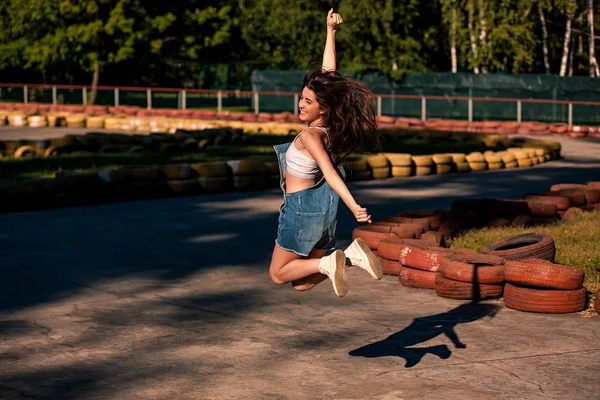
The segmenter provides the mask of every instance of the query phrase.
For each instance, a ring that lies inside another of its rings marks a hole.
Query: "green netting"
[[[477,75],[465,73],[423,73],[410,75],[400,81],[393,81],[379,74],[366,74],[360,78],[376,94],[485,98],[491,100],[500,98],[519,99],[537,99],[600,102],[600,80],[586,77],[565,77],[538,75]],[[254,70],[252,77],[254,89],[261,91],[283,91],[300,92],[305,71],[284,71]],[[473,100],[472,120],[517,120],[517,102],[483,101]],[[568,122],[568,104],[547,104],[522,102],[521,117],[523,121],[530,120],[550,122],[561,121]],[[453,100],[449,99],[437,100],[428,99],[426,103],[426,118],[438,118],[468,119],[468,102],[464,100]],[[422,104],[420,99],[405,99],[381,98],[381,111],[383,115],[413,117],[420,118],[422,114]],[[261,95],[259,102],[260,110],[270,112],[293,111],[293,102],[289,96],[273,96]],[[573,105],[573,124],[600,124],[599,106]],[[353,78],[352,74],[344,74]]]

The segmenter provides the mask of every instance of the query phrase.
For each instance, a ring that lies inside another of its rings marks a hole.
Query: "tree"
[[[422,53],[422,45],[424,37],[419,34],[423,33],[416,24],[419,17],[419,0],[413,0],[342,0],[338,8],[340,13],[348,23],[340,29],[339,37],[344,49],[342,56],[343,65],[354,72],[361,73],[371,70],[378,70],[395,79],[399,79],[409,72],[420,72],[428,70],[426,60]]]
[[[567,69],[567,64],[569,52],[569,46],[571,38],[572,28],[572,23],[576,9],[576,4],[574,0],[566,0],[565,2],[561,2],[560,6],[566,13],[567,19],[563,44],[561,63],[559,73],[560,76],[565,76]]]
[[[461,12],[458,9],[461,5],[458,0],[440,0],[442,7],[442,19],[447,30],[450,47],[451,65],[451,72],[456,73],[458,69],[458,63],[457,50],[459,38],[459,31],[462,25],[464,19]]]
[[[590,77],[600,77],[600,72],[598,64],[595,55],[595,50],[594,46],[595,42],[594,29],[594,4],[593,0],[588,0],[588,8],[587,13],[588,19],[589,41],[589,71]]]
[[[330,7],[329,1],[319,0],[308,2],[291,2],[287,0],[244,0],[241,11],[241,36],[248,47],[250,57],[255,61],[269,64],[283,69],[296,68],[306,68],[309,64],[319,61],[322,55],[325,39],[325,18]],[[344,21],[349,17],[343,14]],[[347,29],[345,25],[341,30]]]

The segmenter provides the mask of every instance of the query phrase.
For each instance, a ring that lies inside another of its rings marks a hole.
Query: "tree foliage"
[[[325,36],[325,14],[332,5],[343,17],[345,22],[338,31],[337,50],[340,69],[359,73],[377,71],[397,79],[414,72],[449,71],[453,53],[458,71],[472,71],[484,73],[544,73],[546,59],[552,72],[558,74],[568,54],[571,74],[587,74],[589,70],[589,44],[594,44],[587,22],[588,0],[355,0],[313,0],[292,2],[285,0],[174,0],[167,2],[156,0],[2,0],[0,4],[0,71],[37,71],[38,79],[63,81],[101,75],[105,84],[125,80],[145,84],[194,85],[207,87],[246,74],[255,66],[279,69],[302,69],[321,59]],[[593,20],[596,25],[600,19],[597,14]]]

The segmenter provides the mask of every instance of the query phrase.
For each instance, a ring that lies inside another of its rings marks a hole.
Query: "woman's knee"
[[[278,274],[272,270],[269,271],[269,276],[273,283],[280,285],[287,283],[278,277]]]

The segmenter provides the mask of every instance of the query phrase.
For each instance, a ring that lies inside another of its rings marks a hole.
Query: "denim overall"
[[[286,162],[286,153],[292,142],[274,146],[278,159],[280,174],[280,185],[283,192],[284,201],[280,208],[276,243],[282,248],[306,257],[312,249],[327,250],[334,248],[337,230],[337,214],[339,203],[339,196],[329,185],[323,177],[312,187],[291,193],[286,193],[285,184],[287,163]],[[343,168],[338,169],[343,180],[346,176]]]

